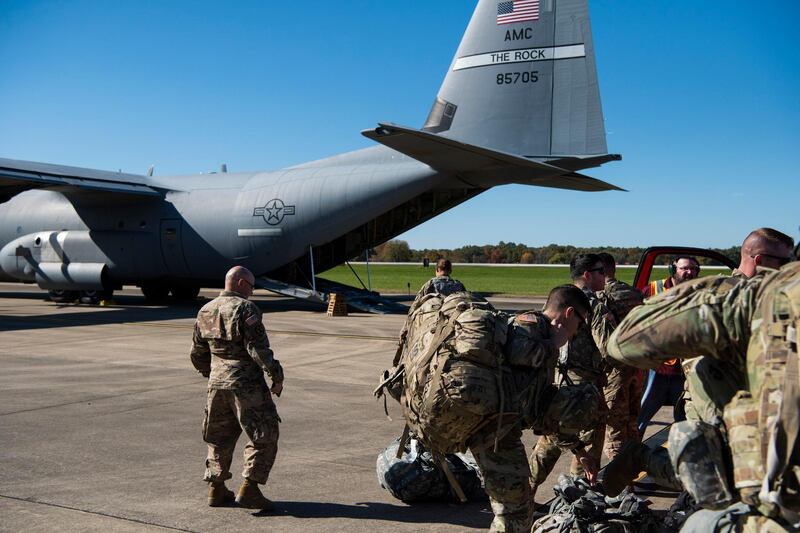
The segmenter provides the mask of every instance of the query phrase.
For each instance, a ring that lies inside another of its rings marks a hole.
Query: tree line
[[[567,245],[551,244],[539,247],[532,247],[525,244],[501,241],[495,245],[469,245],[453,249],[425,249],[417,250],[411,249],[408,243],[402,240],[391,240],[372,249],[369,257],[374,261],[399,262],[422,262],[426,258],[432,262],[444,257],[455,263],[532,264],[567,264],[576,254],[606,252],[614,256],[618,264],[637,264],[645,247],[578,247]],[[712,249],[738,262],[740,249],[737,245],[725,249],[716,248]],[[706,258],[700,257],[699,262],[704,265],[712,262]],[[669,260],[665,256],[664,264]],[[361,257],[354,260],[364,260]]]

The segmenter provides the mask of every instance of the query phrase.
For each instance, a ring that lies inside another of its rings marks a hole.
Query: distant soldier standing
[[[450,260],[442,258],[437,261],[435,269],[435,276],[425,283],[417,293],[416,300],[427,294],[436,293],[446,296],[456,292],[462,292],[466,290],[463,284],[458,280],[451,278],[452,268],[452,264]]]
[[[252,509],[270,510],[274,505],[261,492],[258,485],[266,483],[276,456],[280,419],[270,393],[280,396],[284,379],[281,365],[273,356],[258,307],[247,299],[252,295],[255,280],[253,274],[244,267],[235,266],[225,276],[225,288],[217,298],[208,303],[199,311],[194,330],[191,360],[195,368],[205,377],[209,378],[205,420],[203,424],[203,439],[209,445],[204,480],[209,483],[208,502],[209,506],[220,506],[234,501],[234,493],[225,487],[224,482],[232,477],[230,470],[233,454],[238,437],[244,431],[248,439],[244,452],[244,481],[235,498],[240,506]],[[267,387],[264,372],[268,373],[272,381],[272,388]]]
[[[441,258],[436,262],[435,273],[436,275],[425,283],[420,289],[415,297],[414,301],[410,307],[409,316],[421,301],[423,297],[429,294],[440,294],[444,297],[454,293],[467,291],[465,287],[459,280],[451,278],[452,268],[452,262],[447,259]],[[394,364],[396,365],[404,346],[408,330],[409,324],[406,322],[400,331]]]
[[[595,292],[603,290],[605,282],[604,268],[600,259],[596,254],[583,254],[575,257],[570,264],[570,272],[574,285],[581,289],[590,301],[591,310],[590,314],[578,329],[575,338],[561,348],[558,363],[562,385],[590,383],[602,390],[606,383],[604,352],[607,341],[617,324],[610,311],[596,296]],[[561,454],[562,448],[555,439],[546,435],[539,438],[529,458],[533,487],[533,495],[551,472]],[[586,461],[592,461],[594,469],[599,463],[604,440],[607,409],[605,402],[601,401],[596,426],[584,428],[593,431],[590,445],[582,461],[574,456],[570,470],[573,475],[584,474]]]

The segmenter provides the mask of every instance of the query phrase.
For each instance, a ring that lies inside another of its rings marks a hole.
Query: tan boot
[[[217,507],[232,503],[234,501],[235,497],[234,493],[225,486],[224,482],[219,481],[217,482],[209,482],[208,499],[208,505],[212,507]]]
[[[239,506],[250,509],[267,510],[272,510],[274,506],[273,502],[263,496],[256,482],[246,478],[244,482],[240,488],[236,497],[236,501]]]

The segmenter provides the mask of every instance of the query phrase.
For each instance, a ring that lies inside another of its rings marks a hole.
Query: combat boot
[[[246,477],[244,482],[240,488],[236,497],[236,502],[239,506],[250,509],[267,510],[272,510],[274,506],[273,502],[262,495],[257,483]]]
[[[233,502],[235,498],[234,493],[226,487],[223,481],[217,481],[215,482],[209,482],[208,499],[208,505],[212,507],[219,507]]]
[[[605,494],[612,497],[615,497],[628,486],[631,485],[638,475],[646,469],[648,450],[647,446],[637,441],[633,441],[628,443],[621,449],[616,457],[606,466],[602,483],[605,490]]]

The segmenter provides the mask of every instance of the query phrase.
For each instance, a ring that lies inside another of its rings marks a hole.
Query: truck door
[[[634,285],[637,289],[644,290],[651,280],[667,276],[666,269],[657,265],[666,265],[676,256],[686,255],[698,258],[708,258],[710,265],[703,265],[701,260],[701,275],[709,272],[728,275],[737,267],[736,263],[726,256],[712,250],[690,247],[664,246],[658,246],[646,249],[641,256],[634,279]]]

